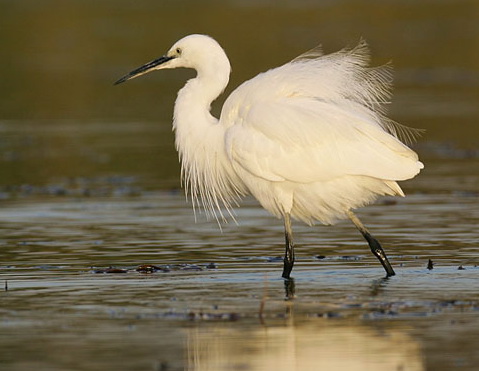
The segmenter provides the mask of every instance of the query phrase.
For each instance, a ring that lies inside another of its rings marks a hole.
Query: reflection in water
[[[294,278],[288,278],[290,279],[285,279],[284,283],[285,291],[285,295],[286,299],[290,300],[294,299],[295,293],[295,283]]]
[[[301,370],[352,371],[357,370],[367,371],[406,370],[411,371],[424,370],[420,347],[416,341],[404,331],[392,330],[385,333],[377,332],[365,326],[355,325],[337,325],[325,322],[319,325],[312,324],[296,326],[268,327],[252,329],[240,329],[228,327],[198,328],[189,329],[187,337],[188,369],[201,371],[210,370]]]
[[[384,288],[387,284],[390,279],[390,277],[384,277],[382,278],[373,280],[373,281],[371,285],[370,295],[373,297],[378,295],[382,292]]]

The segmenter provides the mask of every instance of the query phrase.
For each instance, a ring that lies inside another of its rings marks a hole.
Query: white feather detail
[[[394,122],[386,117],[386,109],[391,94],[392,70],[390,65],[368,68],[369,54],[365,41],[361,41],[358,46],[324,56],[318,47],[284,65],[260,74],[239,86],[226,100],[218,121],[209,112],[211,102],[225,89],[230,71],[229,61],[220,46],[210,38],[187,37],[172,48],[182,47],[183,66],[195,68],[199,74],[181,89],[175,104],[174,125],[176,144],[181,160],[183,185],[195,208],[202,206],[208,215],[222,221],[230,214],[234,219],[232,209],[245,194],[253,194],[266,210],[279,217],[286,213],[309,224],[316,222],[332,223],[337,219],[347,217],[347,210],[368,204],[381,195],[404,195],[396,181],[413,178],[423,166],[416,154],[402,142],[414,139],[418,132]]]

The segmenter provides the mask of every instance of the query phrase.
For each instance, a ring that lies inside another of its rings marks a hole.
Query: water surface
[[[333,227],[295,227],[298,259],[294,272],[294,298],[281,278],[282,224],[269,216],[251,201],[238,210],[239,225],[227,224],[220,233],[217,225],[201,219],[196,223],[182,195],[175,192],[146,192],[139,195],[124,197],[46,197],[42,200],[21,199],[5,202],[0,213],[2,254],[2,287],[1,323],[2,361],[11,369],[24,369],[36,364],[40,369],[145,368],[184,369],[316,369],[408,369],[473,369],[478,363],[476,348],[479,306],[477,290],[479,250],[477,195],[462,193],[440,195],[416,193],[393,204],[387,201],[366,209],[359,214],[382,241],[398,276],[385,280],[383,270],[353,226],[345,222]],[[144,263],[161,269],[149,274],[136,271]],[[429,258],[435,263],[432,270],[427,269]]]

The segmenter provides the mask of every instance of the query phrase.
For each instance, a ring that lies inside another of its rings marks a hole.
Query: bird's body
[[[245,195],[252,194],[266,210],[285,221],[286,240],[285,277],[289,277],[286,266],[290,249],[290,272],[294,258],[290,217],[311,224],[318,221],[328,225],[349,216],[367,239],[368,232],[350,210],[372,203],[380,195],[404,195],[397,182],[414,177],[423,166],[416,153],[401,142],[401,135],[406,137],[414,132],[387,119],[384,114],[384,105],[389,97],[391,73],[389,66],[367,68],[368,52],[365,43],[361,42],[357,47],[326,55],[315,49],[282,66],[263,73],[244,83],[234,90],[224,103],[219,120],[210,115],[210,105],[227,86],[231,68],[225,53],[214,39],[203,35],[190,35],[177,42],[166,55],[132,72],[117,82],[122,82],[154,69],[185,67],[197,69],[197,75],[180,90],[175,104],[173,125],[176,137],[176,147],[181,158],[183,183],[194,204],[200,203],[217,218],[223,217],[222,208],[229,210]],[[389,275],[395,274],[387,261],[390,272],[384,263],[385,255],[382,261]]]

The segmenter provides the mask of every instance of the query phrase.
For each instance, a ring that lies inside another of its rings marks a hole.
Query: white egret
[[[310,225],[317,221],[326,224],[332,224],[339,219],[350,218],[368,242],[371,250],[383,266],[388,277],[395,274],[381,246],[351,210],[370,203],[382,195],[405,195],[396,182],[412,178],[424,167],[416,153],[402,143],[415,136],[415,131],[392,121],[386,117],[384,107],[390,95],[391,69],[388,65],[368,69],[369,56],[368,49],[363,40],[354,48],[326,55],[316,48],[279,67],[260,74],[239,86],[225,101],[219,120],[210,114],[210,105],[224,90],[228,82],[231,69],[229,60],[221,46],[210,36],[194,34],[184,37],[173,45],[165,55],[134,70],[117,81],[118,84],[151,71],[183,67],[195,69],[198,73],[179,92],[175,103],[173,124],[182,170],[182,178],[186,192],[191,197],[194,206],[199,205],[218,219],[224,218],[221,209],[230,210],[245,195],[252,194],[265,209],[275,216],[284,220],[286,250],[282,277],[289,278],[294,262],[294,249],[291,219],[300,220]]]

